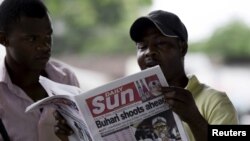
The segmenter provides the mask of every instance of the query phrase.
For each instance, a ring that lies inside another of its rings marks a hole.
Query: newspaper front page
[[[33,104],[27,108],[27,112],[35,108],[47,105],[54,105],[58,110],[67,120],[70,125],[74,130],[76,134],[71,141],[79,139],[77,140],[110,141],[189,141],[183,127],[182,123],[178,117],[165,102],[164,96],[158,91],[161,86],[168,86],[164,76],[159,66],[156,66],[128,76],[121,78],[99,87],[77,95],[72,96],[66,95],[59,95],[53,96]]]

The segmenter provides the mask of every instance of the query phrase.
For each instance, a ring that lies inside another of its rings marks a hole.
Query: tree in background
[[[97,53],[99,52],[104,53],[113,53],[120,52],[124,53],[134,51],[130,46],[134,46],[132,42],[129,37],[129,28],[134,19],[139,16],[143,9],[148,8],[152,4],[152,0],[44,0],[49,10],[51,15],[54,28],[54,41],[53,52],[56,54],[76,54],[76,53],[80,54],[92,52]]]
[[[201,51],[210,55],[211,56],[218,56],[223,59],[223,61],[230,63],[241,63],[246,61],[250,61],[250,29],[248,25],[243,22],[239,20],[233,20],[227,24],[220,27],[213,33],[211,37],[205,40],[196,43],[192,43],[189,48],[193,51]]]

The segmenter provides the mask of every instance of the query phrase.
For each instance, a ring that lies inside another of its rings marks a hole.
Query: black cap
[[[151,12],[146,16],[141,17],[136,20],[135,21],[132,25],[130,29],[130,35],[132,40],[136,42],[136,41],[140,41],[141,38],[144,30],[148,27],[153,25],[157,27],[162,34],[168,37],[173,37],[177,38],[177,37],[184,41],[188,42],[188,35],[187,30],[185,26],[179,18],[178,16],[170,12],[160,10],[156,10]]]

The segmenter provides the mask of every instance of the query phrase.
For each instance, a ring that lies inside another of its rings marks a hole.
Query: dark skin
[[[164,95],[167,102],[174,112],[178,114],[180,118],[188,124],[194,136],[197,141],[207,141],[207,131],[208,123],[203,117],[200,113],[191,94],[188,90],[184,89],[188,83],[188,79],[185,73],[184,66],[184,57],[187,51],[187,43],[182,41],[178,38],[168,37],[164,36],[156,27],[147,28],[143,34],[141,41],[136,43],[137,49],[137,61],[141,69],[142,70],[158,65],[160,65],[165,77],[169,84],[169,87],[162,87],[161,90]]]
[[[67,122],[59,112],[55,111],[54,114],[56,121],[57,119],[57,124],[55,126],[55,133],[61,140],[62,141],[69,141],[68,136],[72,134],[73,134],[73,130],[68,126]]]
[[[52,34],[53,32],[50,20],[48,16],[41,18],[33,18],[22,16],[20,19],[20,21],[12,25],[11,24],[11,29],[8,33],[0,32],[0,41],[6,48],[6,52],[5,63],[12,82],[21,88],[34,102],[42,99],[49,96],[39,82],[39,76],[42,75],[48,77],[47,73],[44,70],[45,66],[49,59],[51,54]],[[59,112],[55,112],[55,117],[58,123],[57,123],[55,131],[56,135],[63,141],[67,141],[70,134],[72,134],[72,130],[71,130],[62,116],[58,116]]]

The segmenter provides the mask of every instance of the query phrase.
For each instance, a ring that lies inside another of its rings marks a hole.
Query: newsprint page
[[[164,101],[164,96],[158,91],[160,86],[169,86],[159,66],[155,66],[155,67],[147,69],[131,75],[118,79],[94,89],[76,94],[74,89],[80,89],[75,87],[66,87],[69,85],[57,86],[58,83],[48,84],[43,86],[53,87],[53,95],[37,102],[27,107],[26,112],[31,112],[35,109],[47,106],[53,106],[62,114],[74,131],[73,135],[69,137],[71,141],[188,141],[188,138],[184,130],[182,123],[177,114],[174,113]]]

